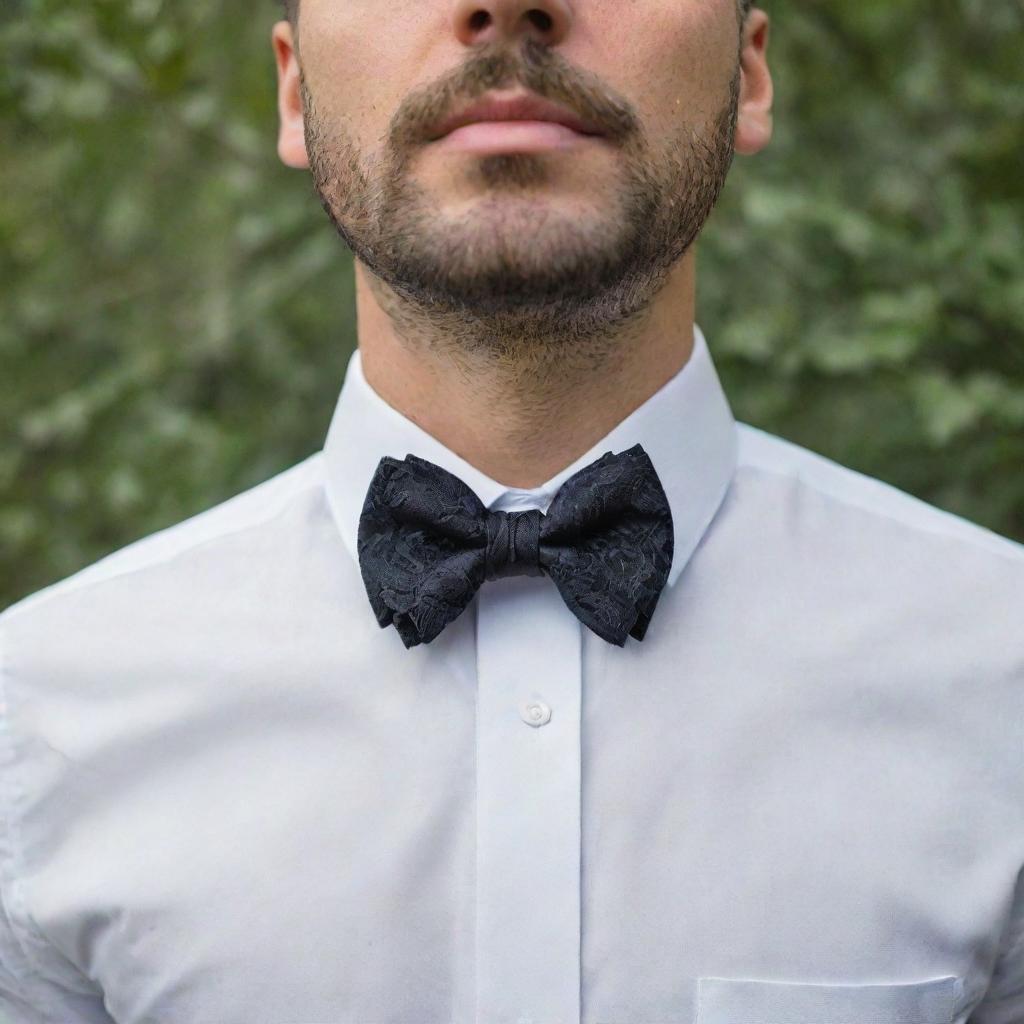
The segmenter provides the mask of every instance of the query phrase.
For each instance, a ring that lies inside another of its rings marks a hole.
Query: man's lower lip
[[[583,141],[597,139],[601,137],[578,132],[560,123],[544,121],[483,121],[465,125],[434,141],[431,145],[438,148],[483,154],[489,153],[534,152],[572,147]]]

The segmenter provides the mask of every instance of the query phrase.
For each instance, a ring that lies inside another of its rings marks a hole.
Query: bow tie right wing
[[[552,502],[541,530],[541,561],[566,603],[582,622],[606,641],[623,647],[628,635],[642,641],[670,571],[674,542],[671,508],[655,468],[640,444],[619,454],[607,453],[566,480]]]
[[[402,461],[383,456],[369,487],[360,519],[357,544],[361,571],[373,611],[381,628],[394,624],[407,648],[431,641],[466,608],[484,579],[487,541],[486,510],[475,493],[463,482],[439,466],[410,454]]]

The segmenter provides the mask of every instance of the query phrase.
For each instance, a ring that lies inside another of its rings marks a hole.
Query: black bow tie
[[[490,511],[462,480],[433,463],[410,454],[403,461],[383,456],[368,489],[358,528],[359,563],[371,605],[381,628],[394,624],[407,648],[431,641],[465,609],[482,583],[505,575],[549,575],[569,608],[586,626],[607,641],[622,647],[628,635],[642,641],[668,576],[673,554],[673,524],[668,500],[648,454],[639,444],[618,454],[609,452],[564,481],[545,514],[538,509],[518,512]]]

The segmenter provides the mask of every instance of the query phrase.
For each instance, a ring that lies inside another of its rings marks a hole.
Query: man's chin
[[[431,305],[445,298],[452,307],[477,305],[483,309],[527,312],[570,299],[574,304],[599,295],[598,280],[608,261],[589,255],[548,250],[542,254],[523,245],[523,239],[519,237],[500,249],[493,245],[466,249],[455,259],[395,267],[396,278],[406,284],[406,291],[422,294]]]
[[[616,264],[626,243],[619,226],[607,222],[607,217],[570,215],[520,202],[467,211],[461,219],[442,218],[424,234],[421,224],[418,238],[410,232],[399,232],[402,249],[394,252],[400,262],[409,260],[434,267],[426,277],[436,279],[489,281],[522,290],[532,281],[537,286],[565,277],[590,281],[603,268]]]

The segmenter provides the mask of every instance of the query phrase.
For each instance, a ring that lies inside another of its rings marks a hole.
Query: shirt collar
[[[700,327],[694,324],[694,351],[682,369],[584,454],[540,486],[530,489],[508,488],[480,471],[386,402],[365,380],[358,347],[350,358],[324,447],[328,499],[343,541],[358,564],[357,533],[365,495],[382,455],[402,459],[410,453],[436,464],[462,479],[488,508],[508,511],[537,508],[545,512],[558,489],[568,477],[609,451],[617,453],[640,443],[651,458],[671,506],[674,532],[674,554],[667,583],[674,584],[721,504],[735,470],[738,446],[736,424]]]

